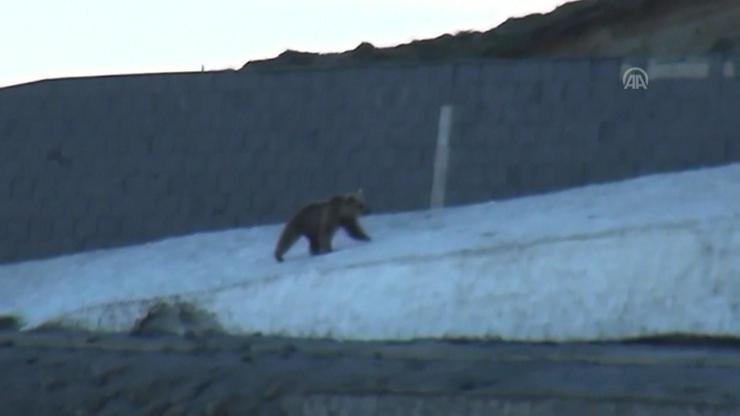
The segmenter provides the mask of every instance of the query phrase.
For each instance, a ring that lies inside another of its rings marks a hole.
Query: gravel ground
[[[740,415],[740,345],[736,343],[528,344],[492,342],[461,342],[361,343],[270,338],[213,336],[204,338],[160,337],[141,337],[56,331],[31,333],[0,332],[0,407],[2,415],[410,415],[651,415]]]

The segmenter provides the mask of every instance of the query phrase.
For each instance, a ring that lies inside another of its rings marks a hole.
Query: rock
[[[131,335],[142,336],[151,336],[172,335],[192,337],[200,337],[211,334],[223,333],[222,328],[213,315],[205,311],[199,309],[189,303],[181,302],[176,303],[158,303],[151,307],[146,316],[137,322],[131,331]]]
[[[0,331],[15,331],[19,329],[20,325],[16,317],[11,316],[0,316]]]

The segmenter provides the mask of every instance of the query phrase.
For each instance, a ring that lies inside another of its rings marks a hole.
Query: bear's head
[[[365,200],[363,190],[358,190],[358,191],[344,195],[340,197],[340,217],[357,217],[364,213],[369,212]]]

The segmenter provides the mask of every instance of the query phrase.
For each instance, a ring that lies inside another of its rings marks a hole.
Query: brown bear
[[[332,251],[331,242],[334,234],[340,227],[344,228],[350,237],[358,240],[369,241],[370,238],[358,223],[358,217],[367,210],[362,189],[354,193],[334,196],[327,200],[312,202],[300,209],[287,223],[282,232],[274,253],[276,260],[282,262],[283,256],[302,235],[308,239],[310,246],[310,254],[315,255],[327,253]]]

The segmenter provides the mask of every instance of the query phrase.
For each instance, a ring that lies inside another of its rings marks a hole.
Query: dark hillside
[[[242,69],[282,67],[334,67],[376,62],[405,62],[410,63],[447,61],[460,59],[599,56],[603,57],[626,56],[660,56],[664,57],[701,54],[712,52],[728,53],[736,50],[740,39],[740,2],[732,0],[582,0],[564,4],[549,14],[536,14],[508,20],[499,26],[486,32],[460,32],[386,48],[377,48],[365,41],[353,50],[339,53],[319,54],[289,50],[272,59],[248,62]]]

